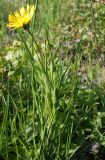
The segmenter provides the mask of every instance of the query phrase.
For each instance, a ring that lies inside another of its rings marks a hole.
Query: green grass
[[[90,149],[86,147],[92,143],[98,143],[99,148],[91,153],[94,159],[97,158],[101,148],[101,154],[103,155],[105,148],[105,121],[105,98],[104,61],[104,54],[105,50],[104,41],[104,24],[105,17],[104,4],[87,1],[64,0],[34,1],[26,1],[26,3],[37,4],[37,11],[30,25],[30,31],[24,30],[9,31],[6,27],[7,23],[7,19],[4,18],[5,14],[8,16],[9,8],[12,4],[8,0],[8,5],[5,5],[6,12],[3,10],[0,16],[0,22],[1,28],[0,33],[1,37],[0,56],[0,123],[0,160],[13,160],[70,160],[86,160],[84,153]],[[14,2],[13,11],[21,5]],[[5,0],[1,2],[1,7],[6,3]]]

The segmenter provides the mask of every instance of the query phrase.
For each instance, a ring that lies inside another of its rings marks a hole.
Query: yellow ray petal
[[[35,6],[33,5],[30,10],[30,18],[32,18],[35,11]]]
[[[15,10],[14,14],[17,18],[21,15],[16,11]]]
[[[8,18],[9,22],[14,21],[15,21],[15,16],[10,14]]]
[[[29,8],[29,4],[27,4],[27,11],[29,11],[30,7]]]
[[[23,6],[21,9],[20,7],[20,14],[23,15],[25,14],[25,10]]]

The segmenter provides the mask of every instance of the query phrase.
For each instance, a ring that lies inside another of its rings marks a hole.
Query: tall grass
[[[104,87],[98,84],[97,79],[97,71],[93,64],[93,50],[90,46],[97,42],[93,39],[85,37],[84,30],[82,35],[83,39],[79,37],[78,33],[75,32],[76,26],[75,21],[69,11],[70,9],[71,1],[58,0],[40,1],[26,1],[29,3],[35,3],[37,6],[36,14],[31,23],[29,30],[19,30],[10,32],[10,36],[15,39],[11,40],[12,45],[6,44],[5,49],[1,49],[2,55],[2,62],[0,62],[1,71],[0,69],[1,82],[0,99],[1,103],[0,114],[0,159],[15,160],[48,160],[64,160],[75,159],[79,151],[82,155],[82,149],[89,141],[94,141],[104,146],[104,119],[105,117],[104,112],[105,98]],[[83,16],[84,10],[83,11],[79,5],[83,2],[81,0],[79,3],[72,1],[75,8],[72,9],[73,16],[79,13]],[[3,22],[2,28],[5,30],[5,23]],[[86,48],[86,43],[89,48],[87,52]],[[83,73],[82,67],[86,67],[83,71],[87,73]],[[89,15],[91,20],[93,20],[92,15]],[[90,10],[87,9],[87,13],[90,14]],[[80,26],[84,22],[80,21]],[[86,24],[84,24],[84,29],[86,29]],[[89,22],[87,19],[87,27]],[[5,34],[6,39],[8,35]],[[75,35],[71,34],[72,31]],[[72,20],[69,20],[70,16]],[[9,59],[7,55],[10,55]],[[85,66],[85,61],[87,65]]]

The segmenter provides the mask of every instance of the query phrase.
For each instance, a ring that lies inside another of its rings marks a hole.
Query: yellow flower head
[[[8,27],[12,29],[22,28],[23,27],[27,26],[30,21],[32,18],[34,14],[36,7],[37,6],[33,5],[29,6],[28,3],[26,9],[23,7],[20,8],[20,12],[16,11],[12,14],[13,13],[9,14],[8,20],[9,22],[7,26]]]

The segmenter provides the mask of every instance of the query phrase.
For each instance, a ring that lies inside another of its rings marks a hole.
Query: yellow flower
[[[20,12],[16,11],[12,14],[13,13],[9,14],[8,19],[9,22],[7,26],[8,27],[12,29],[23,28],[21,27],[26,27],[31,20],[34,14],[36,7],[37,6],[33,5],[29,6],[28,3],[26,9],[23,7],[20,8]]]

